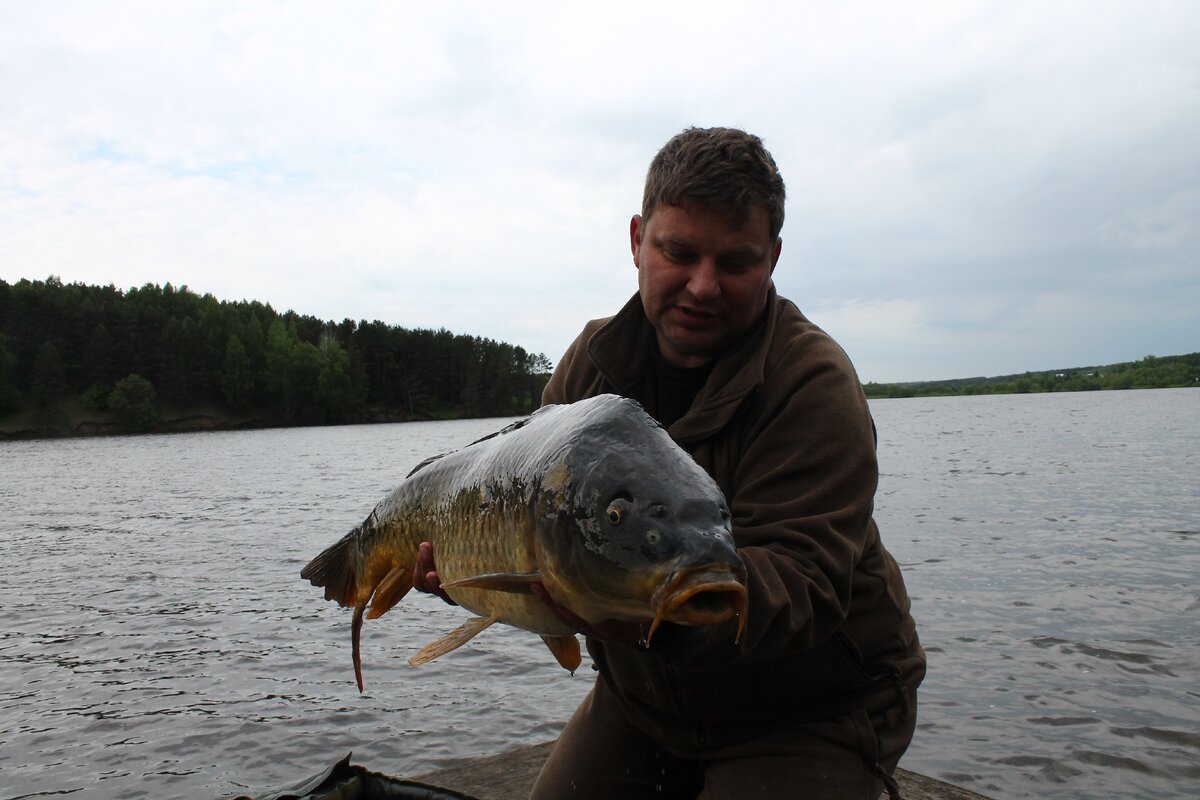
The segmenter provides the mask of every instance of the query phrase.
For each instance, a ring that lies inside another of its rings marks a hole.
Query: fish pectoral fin
[[[433,660],[462,646],[488,627],[500,619],[496,614],[486,617],[475,617],[437,640],[425,646],[408,660],[412,666],[420,666]]]
[[[413,564],[394,567],[377,586],[372,596],[367,618],[372,620],[381,616],[397,604],[411,589],[413,585]]]
[[[463,587],[522,594],[532,594],[531,584],[541,582],[542,578],[539,572],[531,573],[491,573],[467,577],[444,583],[441,586],[452,588]]]
[[[581,663],[581,652],[579,642],[575,635],[557,636],[545,636],[541,637],[560,665],[573,675]]]

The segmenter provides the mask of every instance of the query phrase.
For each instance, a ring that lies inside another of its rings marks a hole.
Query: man
[[[749,607],[745,635],[734,645],[730,622],[715,629],[664,625],[648,649],[639,645],[633,624],[616,622],[590,627],[541,593],[558,613],[586,634],[599,679],[565,729],[534,787],[533,798],[875,798],[885,787],[894,795],[891,774],[915,730],[916,691],[926,668],[899,568],[880,542],[872,511],[877,478],[873,424],[855,372],[840,347],[774,290],[772,275],[781,253],[785,184],[759,138],[737,130],[692,128],[671,139],[655,157],[648,172],[641,214],[630,220],[631,249],[638,272],[638,292],[614,317],[590,322],[563,356],[543,394],[543,403],[568,403],[609,391],[639,400],[719,483],[733,512],[733,536],[748,569]],[[417,588],[438,589],[428,548],[424,548]]]

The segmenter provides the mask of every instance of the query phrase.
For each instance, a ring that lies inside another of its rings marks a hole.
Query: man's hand
[[[458,605],[443,589],[435,566],[432,542],[420,542],[413,577],[413,588],[419,591],[435,595],[452,605]]]
[[[543,584],[534,582],[531,587],[534,594],[539,597],[561,621],[587,636],[607,642],[623,644],[631,646],[644,646],[645,632],[648,627],[641,623],[617,620],[608,620],[595,624],[589,623],[558,603],[551,597]]]

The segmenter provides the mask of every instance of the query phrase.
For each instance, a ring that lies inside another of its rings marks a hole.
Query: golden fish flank
[[[728,508],[716,484],[636,402],[608,394],[567,405],[550,406],[468,447],[423,463],[377,505],[364,522],[311,561],[300,575],[325,589],[325,598],[353,608],[352,647],[356,678],[361,692],[360,632],[363,620],[381,617],[410,591],[419,542],[432,541],[444,589],[454,600],[477,616],[421,650],[409,661],[419,665],[457,648],[497,621],[540,634],[560,664],[573,672],[581,658],[575,634],[530,590],[533,583],[542,583],[552,598],[592,624],[611,619],[649,622],[648,642],[662,622],[690,625],[729,625],[732,638],[744,628],[746,607],[745,568],[733,545]]]

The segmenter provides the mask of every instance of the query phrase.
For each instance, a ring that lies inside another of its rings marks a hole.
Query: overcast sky
[[[764,137],[790,192],[776,287],[843,344],[867,382],[937,379],[1089,365],[1200,351],[1200,2],[1170,2],[576,3],[74,2],[0,4],[0,276],[131,287],[166,282],[225,300],[253,299],[327,320],[364,319],[496,338],[557,359],[587,319],[612,314],[637,287],[627,234],[649,160],[667,138],[689,125],[742,127]]]

